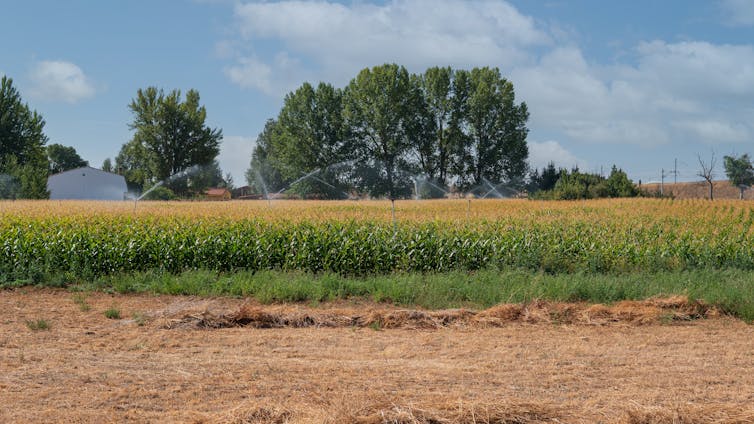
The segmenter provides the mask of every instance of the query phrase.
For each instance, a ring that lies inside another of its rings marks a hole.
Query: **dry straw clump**
[[[535,301],[524,304],[502,304],[480,311],[457,309],[434,311],[399,309],[384,307],[311,309],[300,305],[283,305],[265,306],[248,302],[233,312],[205,313],[179,316],[167,321],[165,328],[187,327],[214,328],[240,327],[263,328],[300,328],[313,327],[336,328],[351,327],[389,329],[434,329],[446,327],[498,327],[512,322],[590,325],[604,325],[615,323],[638,325],[692,320],[717,316],[718,312],[715,308],[700,301],[692,301],[682,295],[665,298],[657,298],[641,301],[623,301],[612,305]]]

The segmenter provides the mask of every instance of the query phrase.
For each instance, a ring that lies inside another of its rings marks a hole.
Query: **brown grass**
[[[367,304],[345,307],[312,308],[300,305],[261,305],[252,301],[248,301],[235,310],[229,311],[206,309],[200,313],[189,313],[179,316],[164,317],[163,328],[210,328],[249,327],[261,329],[318,327],[331,328],[414,329],[437,329],[445,327],[498,327],[516,322],[533,324],[537,323],[593,325],[604,325],[612,323],[621,323],[637,325],[683,321],[718,316],[718,310],[698,301],[690,301],[682,295],[668,298],[660,298],[643,301],[624,301],[608,306],[599,304],[573,303],[564,303],[537,301],[525,304],[503,304],[481,311],[462,309],[431,311],[404,309]]]
[[[85,298],[91,309],[83,312],[69,292],[52,290],[0,291],[0,422],[390,423],[754,423],[754,327],[728,317],[715,315],[709,307],[679,298],[601,305],[534,303],[526,305],[502,305],[483,311],[413,311],[380,305],[343,303],[312,308],[296,305],[263,306],[239,299],[207,299],[161,296],[125,296],[91,293]],[[212,318],[255,320],[225,328],[201,328],[195,323]],[[51,323],[50,331],[30,331],[24,322],[41,318]],[[102,312],[116,303],[125,319],[109,321]],[[147,318],[142,326],[130,318],[137,312]],[[358,315],[359,326],[345,323]],[[257,329],[253,323],[266,323],[269,329]],[[368,325],[380,319],[379,329]]]
[[[709,196],[709,186],[706,181],[699,181],[695,182],[665,183],[663,190],[664,194],[674,197],[676,199],[707,199]],[[731,185],[728,180],[713,181],[713,197],[716,199],[740,199],[740,191],[738,187]],[[660,193],[660,183],[642,184],[642,189],[652,193]],[[749,200],[754,199],[754,190],[749,189],[744,191],[744,199]]]

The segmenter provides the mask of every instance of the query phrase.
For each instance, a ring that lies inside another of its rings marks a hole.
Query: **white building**
[[[127,192],[127,185],[123,176],[107,172],[90,167],[83,167],[62,172],[48,177],[47,188],[50,193],[50,199],[57,200],[71,199],[82,200],[124,200]]]

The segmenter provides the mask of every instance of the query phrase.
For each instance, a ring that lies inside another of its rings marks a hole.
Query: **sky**
[[[224,131],[219,161],[223,171],[231,173],[237,186],[243,184],[254,143],[266,120],[276,116],[286,94],[306,82],[324,81],[343,88],[362,68],[395,62],[418,74],[435,65],[466,69],[481,66],[497,67],[514,85],[517,100],[526,102],[530,112],[528,139],[531,165],[540,168],[552,160],[559,166],[606,173],[615,164],[636,181],[660,181],[663,168],[668,182],[698,180],[699,161],[717,157],[716,177],[724,180],[723,155],[754,154],[754,0],[642,0],[620,1],[588,0],[472,0],[306,1],[142,0],[117,1],[83,0],[4,0],[0,32],[0,74],[12,77],[25,102],[44,116],[49,142],[72,146],[95,168],[116,155],[133,134],[128,125],[133,117],[127,106],[139,88],[154,86],[165,89],[198,90],[207,111],[207,125]]]

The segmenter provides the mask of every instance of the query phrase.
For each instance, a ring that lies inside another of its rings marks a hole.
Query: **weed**
[[[80,311],[84,312],[88,312],[91,308],[91,306],[87,303],[86,298],[86,296],[80,293],[77,293],[73,295],[73,300],[79,307]]]
[[[121,317],[121,313],[119,309],[118,309],[114,306],[112,306],[104,312],[104,315],[109,319],[120,319]]]
[[[144,326],[146,322],[146,317],[144,313],[139,312],[135,312],[131,315],[135,323],[139,326]]]
[[[45,330],[49,330],[50,326],[48,322],[46,320],[42,319],[38,319],[36,320],[28,320],[27,319],[26,324],[29,329],[33,331]]]

